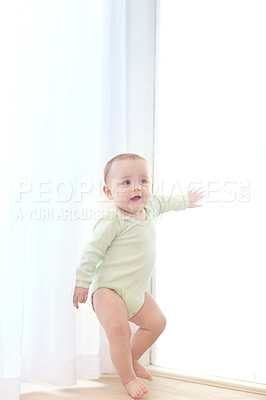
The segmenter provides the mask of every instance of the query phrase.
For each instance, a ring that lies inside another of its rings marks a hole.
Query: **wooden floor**
[[[74,386],[64,387],[41,383],[23,383],[20,400],[59,400],[63,399],[76,400],[128,400],[132,398],[126,394],[125,390],[116,376],[107,375],[98,380],[78,381],[78,385]],[[185,382],[162,377],[154,377],[154,382],[147,382],[149,393],[143,396],[143,400],[265,400],[266,396],[262,395],[242,392],[198,384]]]

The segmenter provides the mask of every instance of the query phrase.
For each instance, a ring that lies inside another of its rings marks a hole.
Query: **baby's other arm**
[[[94,272],[101,258],[116,236],[119,232],[119,226],[116,220],[107,218],[103,218],[95,225],[93,231],[91,239],[86,245],[83,252],[79,265],[76,271],[76,276],[75,289],[73,297],[73,302],[75,307],[78,308],[78,303],[85,303],[88,297],[88,291],[91,284]]]
[[[150,203],[149,202],[149,207],[154,217],[169,211],[179,211],[184,210],[188,208],[200,207],[202,205],[195,204],[199,201],[205,196],[204,191],[202,191],[202,188],[196,189],[195,188],[191,190],[185,195],[181,194],[171,194],[170,196],[154,195]]]

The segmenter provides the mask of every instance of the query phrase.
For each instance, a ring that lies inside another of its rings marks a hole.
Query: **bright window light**
[[[182,371],[256,382],[266,383],[265,307],[266,301],[265,274],[266,257],[264,241],[265,211],[266,86],[266,53],[265,48],[266,26],[266,3],[262,0],[185,1],[165,0],[160,3],[160,17],[158,55],[157,108],[157,154],[156,167],[157,187],[166,193],[170,190],[187,193],[188,188],[201,186],[208,191],[202,207],[165,215],[158,223],[158,248],[155,290],[157,299],[168,320],[167,329],[154,347],[152,355],[153,364]]]

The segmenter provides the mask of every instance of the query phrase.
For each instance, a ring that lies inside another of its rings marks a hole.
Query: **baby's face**
[[[151,196],[152,184],[151,174],[149,166],[145,160],[139,159],[131,160],[130,158],[125,160],[120,160],[113,162],[109,174],[107,184],[109,191],[105,192],[108,198],[113,200],[116,207],[130,213],[134,213],[143,210],[143,209],[149,201]]]

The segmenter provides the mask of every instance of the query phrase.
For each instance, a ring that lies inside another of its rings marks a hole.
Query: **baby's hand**
[[[76,308],[79,309],[79,307],[78,303],[85,303],[88,297],[88,289],[76,286],[75,289],[73,297],[73,303]]]
[[[205,196],[205,191],[200,191],[202,192],[198,193],[199,190],[202,190],[202,188],[196,189],[198,190],[193,189],[188,192],[189,204],[189,208],[200,207],[203,205],[195,204],[199,201]]]

